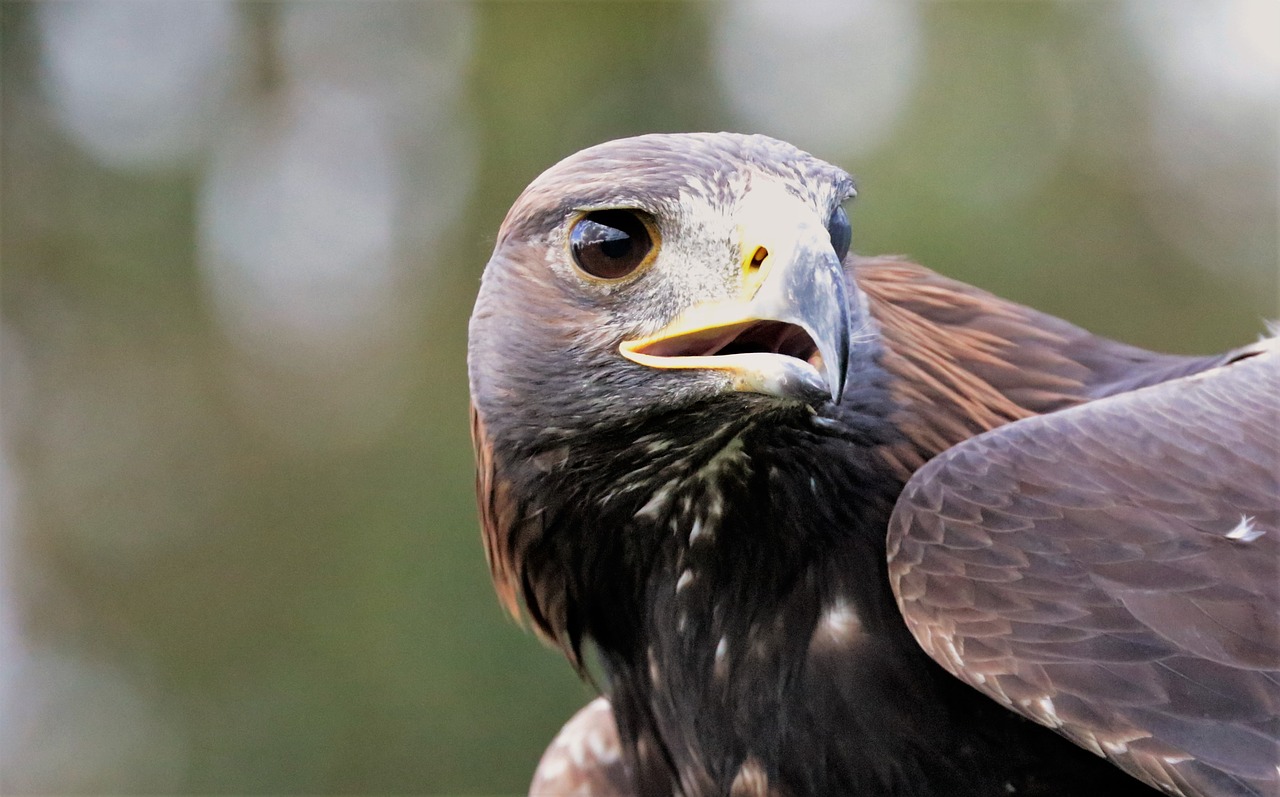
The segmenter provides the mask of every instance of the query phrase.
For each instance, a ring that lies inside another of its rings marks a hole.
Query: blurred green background
[[[861,185],[852,213],[857,251],[907,253],[931,267],[1133,343],[1191,353],[1250,341],[1277,311],[1277,119],[1280,115],[1280,4],[1267,0],[906,4],[892,0],[804,3],[151,2],[116,0],[98,3],[0,4],[2,295],[0,306],[0,793],[519,793],[557,726],[590,695],[560,659],[504,618],[491,594],[474,515],[465,376],[466,320],[480,273],[506,208],[540,170],[583,146],[644,131],[727,129],[773,133],[851,170]]]

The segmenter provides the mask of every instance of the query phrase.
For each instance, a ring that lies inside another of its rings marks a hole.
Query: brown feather
[[[977,377],[970,365],[981,362],[997,365],[1010,362],[1022,338],[1048,337],[1020,319],[1019,307],[973,288],[947,279],[906,261],[884,258],[858,261],[854,272],[856,281],[867,296],[872,316],[879,322],[884,349],[882,364],[894,377],[892,391],[901,410],[895,422],[913,444],[885,450],[884,456],[901,475],[907,476],[931,456],[966,438],[1035,412],[1018,404],[991,382]],[[1007,320],[1014,333],[1005,337],[973,323],[995,315]]]
[[[910,443],[886,448],[881,453],[894,472],[905,479],[928,459],[962,441],[1015,420],[1076,405],[1092,399],[1201,370],[1224,361],[1226,357],[1191,358],[1157,354],[1101,338],[1064,321],[943,276],[897,257],[856,258],[851,274],[866,296],[883,345],[882,366],[894,377],[890,387],[900,410],[892,420]]]
[[[552,579],[530,579],[528,569],[530,548],[541,539],[543,534],[541,516],[517,501],[510,483],[499,470],[482,421],[472,404],[471,411],[471,431],[476,463],[476,487],[482,537],[492,580],[501,605],[516,622],[523,625],[527,613],[535,633],[545,642],[561,650],[581,676],[590,680],[577,646],[567,637],[566,600],[563,583]]]
[[[483,422],[472,403],[470,407],[471,433],[476,465],[476,488],[483,542],[492,580],[500,602],[506,611],[519,623],[523,621],[518,595],[519,581],[518,566],[509,547],[510,531],[514,521],[513,502],[509,493],[497,477],[491,444],[486,437]]]
[[[1280,345],[1273,340],[1239,352],[1226,367],[1015,424],[956,446],[914,475],[900,499],[889,530],[890,578],[908,626],[927,653],[957,676],[1013,709],[1059,731],[1155,786],[1183,795],[1263,795],[1280,789],[1275,731],[1280,711]]]

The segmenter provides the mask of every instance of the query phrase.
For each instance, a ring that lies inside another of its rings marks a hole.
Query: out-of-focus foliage
[[[653,130],[737,129],[779,134],[856,174],[862,195],[852,207],[857,250],[911,254],[929,266],[1135,343],[1178,351],[1208,351],[1251,340],[1277,311],[1277,98],[1280,94],[1280,6],[1269,0],[919,4],[889,0],[697,3],[260,3],[114,1],[0,5],[3,104],[0,505],[0,792],[403,793],[519,792],[552,732],[588,694],[561,661],[503,618],[492,599],[474,517],[464,361],[466,315],[496,228],[523,184],[560,157],[600,140]]]

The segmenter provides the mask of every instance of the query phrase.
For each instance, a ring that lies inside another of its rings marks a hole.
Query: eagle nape
[[[1280,346],[1274,338],[1214,357],[1176,357],[1126,346],[898,259],[853,256],[844,204],[855,192],[842,170],[773,138],[722,133],[645,136],[602,144],[571,156],[536,178],[506,215],[471,318],[468,356],[479,505],[486,552],[499,598],[581,669],[584,643],[599,651],[605,693],[569,722],[542,758],[531,794],[695,795],[1272,795],[1280,789]]]

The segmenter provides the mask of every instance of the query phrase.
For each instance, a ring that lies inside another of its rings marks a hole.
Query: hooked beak
[[[757,211],[742,224],[743,274],[738,298],[695,305],[653,336],[622,342],[619,352],[636,363],[659,369],[711,369],[729,372],[733,389],[813,402],[828,399],[838,404],[844,392],[850,347],[849,314],[843,268],[832,247],[829,234],[813,212],[789,196],[782,202],[749,209]]]

